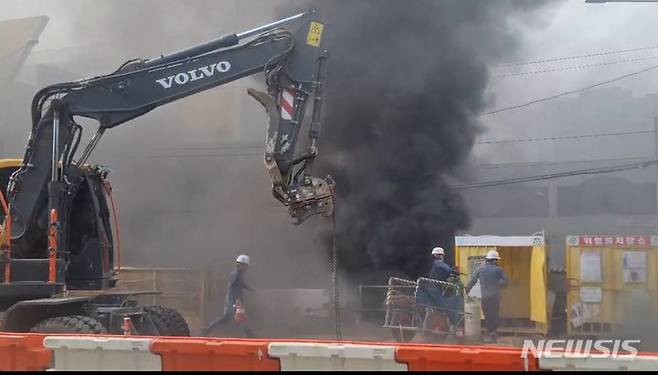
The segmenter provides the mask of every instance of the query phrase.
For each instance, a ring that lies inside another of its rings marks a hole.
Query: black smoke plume
[[[295,2],[281,10],[280,16],[303,8],[317,8],[331,26],[329,40],[330,59],[321,144],[321,170],[334,176],[337,183],[337,239],[341,268],[353,276],[385,280],[384,275],[394,274],[414,278],[426,272],[430,262],[430,249],[438,244],[449,250],[448,261],[453,261],[452,249],[455,233],[468,228],[470,221],[462,196],[447,185],[446,176],[454,173],[469,156],[479,129],[478,115],[487,105],[484,95],[488,80],[487,65],[512,56],[519,43],[518,37],[508,25],[509,18],[542,7],[541,1],[332,0],[326,1]]]

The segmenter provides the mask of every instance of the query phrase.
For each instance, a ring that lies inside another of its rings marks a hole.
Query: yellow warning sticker
[[[315,47],[319,47],[321,42],[322,32],[323,34],[324,25],[318,22],[313,21],[310,23],[310,27],[307,39],[307,44]]]

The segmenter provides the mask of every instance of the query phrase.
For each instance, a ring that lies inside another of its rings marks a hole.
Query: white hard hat
[[[494,259],[498,260],[501,259],[498,252],[494,250],[488,251],[485,258],[488,260],[492,260]]]
[[[445,255],[444,253],[444,249],[440,247],[434,247],[432,251],[432,255]]]
[[[240,263],[244,264],[249,265],[250,261],[249,257],[246,255],[241,255],[237,257],[236,262],[236,263]]]

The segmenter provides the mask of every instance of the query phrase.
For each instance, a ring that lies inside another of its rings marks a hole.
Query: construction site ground
[[[341,339],[347,341],[360,341],[384,343],[397,343],[393,337],[391,330],[373,322],[362,322],[357,325],[350,322],[341,324]],[[459,337],[441,339],[435,336],[429,335],[424,335],[419,333],[409,342],[420,344],[442,344],[502,346],[503,347],[523,347],[523,343],[524,339],[540,339],[541,337],[528,335],[526,336],[511,336],[501,335],[495,343],[486,343],[479,339]],[[255,331],[256,337],[261,338],[310,339],[335,340],[338,338],[334,327],[318,326],[317,327],[290,331],[287,335],[264,336]],[[208,336],[210,337],[243,337],[240,329],[235,326],[226,326],[226,328],[217,330]]]

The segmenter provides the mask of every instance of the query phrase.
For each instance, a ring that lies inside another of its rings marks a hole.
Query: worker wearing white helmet
[[[446,297],[441,287],[435,284],[428,283],[420,284],[416,296],[416,300],[418,304],[436,307],[443,307],[446,302]],[[444,282],[447,281],[450,276],[458,274],[454,269],[444,262],[445,250],[440,247],[434,247],[431,252],[434,259],[428,278]],[[454,322],[456,317],[448,311],[448,318],[450,322],[450,328],[452,331]]]
[[[249,256],[245,255],[239,255],[236,259],[236,269],[230,274],[227,289],[227,294],[225,299],[224,312],[222,316],[216,319],[203,329],[201,334],[204,336],[208,335],[215,327],[222,325],[234,319],[235,315],[236,309],[244,306],[242,294],[243,289],[251,291],[253,290],[246,284],[244,279],[250,262]],[[243,327],[247,336],[249,337],[253,337],[253,333],[245,321]]]
[[[501,259],[498,252],[495,250],[490,250],[492,251],[488,251],[485,257],[486,260],[499,260]]]
[[[249,265],[250,259],[247,255],[240,255],[236,260],[236,264],[237,264]]]
[[[432,254],[434,259],[430,273],[428,277],[432,279],[441,281],[445,281],[452,275],[456,274],[455,270],[448,265],[444,262],[445,252],[443,248],[439,247],[433,247]]]
[[[482,308],[485,318],[485,323],[489,336],[489,340],[495,341],[497,336],[497,331],[500,302],[500,290],[508,285],[508,280],[506,275],[502,268],[497,265],[497,261],[501,259],[499,252],[492,250],[485,255],[485,264],[474,272],[466,288],[467,295],[479,279],[480,283]]]

